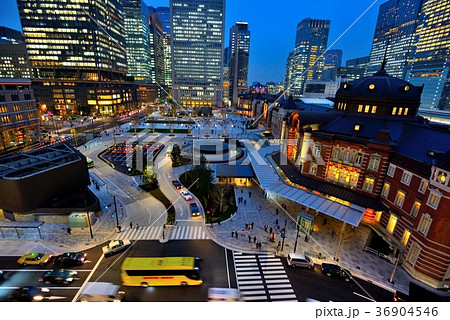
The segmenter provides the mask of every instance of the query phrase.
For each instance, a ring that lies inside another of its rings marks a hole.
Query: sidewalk
[[[229,219],[219,224],[214,224],[212,230],[208,223],[207,228],[213,239],[222,245],[231,249],[251,253],[275,253],[275,249],[282,238],[276,231],[276,219],[282,230],[286,222],[287,231],[283,250],[279,251],[278,256],[285,256],[289,253],[294,251],[296,236],[295,221],[297,213],[301,210],[301,205],[287,200],[282,202],[287,206],[288,215],[275,201],[264,198],[263,191],[259,186],[255,185],[244,188],[235,188],[236,199],[242,197],[246,202],[246,206],[242,203],[238,204],[238,211]],[[394,267],[392,263],[362,250],[371,229],[363,224],[348,233],[349,239],[342,241],[339,257],[339,264],[350,271],[355,276],[376,283],[388,290],[394,291],[398,289],[408,293],[410,277],[403,269],[398,268],[394,276],[395,286],[388,282]],[[312,257],[315,263],[329,262],[336,263],[333,259],[338,249],[338,239],[332,236],[332,230],[338,230],[341,226],[340,222],[328,217],[324,225],[323,220],[324,216],[320,215],[316,218],[313,233],[308,237],[309,241],[305,243],[305,234],[300,232],[297,241],[296,253],[305,253]],[[269,243],[269,233],[264,230],[265,223],[274,229],[275,237],[274,243]],[[253,238],[262,243],[262,250],[257,250]],[[253,229],[246,230],[245,225],[254,223]],[[238,238],[232,236],[231,231],[238,231]],[[320,252],[323,259],[316,259]],[[278,207],[278,216],[275,212]],[[249,234],[251,238],[250,243],[248,238]]]

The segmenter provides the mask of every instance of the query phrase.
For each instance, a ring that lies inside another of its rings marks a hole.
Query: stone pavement
[[[294,251],[296,236],[296,216],[302,206],[287,200],[278,203],[273,200],[265,198],[263,191],[257,184],[242,188],[235,188],[236,199],[242,196],[247,204],[238,204],[238,211],[229,219],[218,224],[214,224],[212,229],[208,223],[206,226],[210,233],[213,240],[230,249],[248,253],[276,253],[276,248],[279,242],[282,243],[282,238],[276,231],[276,220],[282,229],[286,223],[287,231],[283,249],[277,253],[281,256],[285,256],[289,253]],[[374,282],[388,290],[399,290],[407,292],[410,278],[403,269],[398,268],[395,274],[393,285],[388,282],[394,267],[392,263],[370,253],[363,251],[365,243],[371,229],[363,224],[353,230],[347,231],[345,238],[349,238],[342,241],[341,248],[338,256],[340,265],[348,270],[357,277]],[[305,241],[305,234],[300,232],[297,241],[296,253],[307,253],[316,263],[327,262],[336,263],[333,259],[337,253],[339,240],[336,236],[332,237],[332,231],[339,232],[341,223],[333,218],[328,217],[324,225],[324,216],[319,214],[316,218],[313,232],[309,237],[308,242]],[[269,231],[263,230],[266,224],[274,229],[275,237],[274,243],[269,242]],[[254,237],[263,245],[259,251],[254,243]],[[246,230],[246,225],[254,223],[253,229]],[[238,232],[238,238],[232,236],[232,231]],[[287,211],[283,210],[281,204],[286,205]],[[322,260],[316,257],[321,252]],[[278,207],[278,214],[275,213]]]

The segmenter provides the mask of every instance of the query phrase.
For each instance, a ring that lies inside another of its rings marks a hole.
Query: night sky
[[[369,55],[376,23],[379,6],[385,0],[248,0],[227,0],[226,7],[225,46],[228,46],[229,29],[238,20],[249,22],[249,27],[251,31],[251,40],[249,74],[249,82],[250,86],[255,80],[264,83],[268,81],[282,81],[284,76],[286,60],[288,53],[293,50],[297,23],[308,17],[318,19],[331,19],[331,24],[328,45],[332,44],[372,3],[376,2],[366,14],[332,47],[343,50],[343,65],[346,60],[362,56]],[[21,30],[16,0],[1,0],[0,24],[11,28]],[[170,0],[144,0],[148,4],[154,6],[168,6]]]

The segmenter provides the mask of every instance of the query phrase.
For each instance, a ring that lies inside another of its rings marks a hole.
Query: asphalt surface
[[[85,251],[88,255],[87,261],[84,265],[67,269],[78,271],[79,279],[68,285],[46,285],[38,281],[41,274],[47,270],[54,268],[52,260],[45,267],[33,266],[22,267],[16,263],[18,257],[0,257],[0,270],[5,270],[5,279],[0,285],[0,301],[7,301],[8,295],[16,288],[26,286],[46,287],[50,289],[50,301],[58,301],[67,302],[71,301],[81,289],[85,283],[95,281],[110,282],[121,286],[120,267],[125,257],[178,256],[195,256],[201,259],[200,266],[204,281],[203,285],[188,287],[154,287],[146,288],[122,286],[121,290],[125,291],[125,301],[192,302],[207,301],[207,292],[209,287],[226,287],[237,288],[236,274],[233,256],[233,252],[220,246],[209,240],[173,240],[163,244],[158,241],[139,240],[133,243],[129,250],[123,253],[119,253],[107,258],[102,258],[101,245]],[[366,302],[371,301],[371,297],[376,301],[392,301],[393,294],[372,284],[356,278],[349,282],[339,279],[328,277],[321,273],[319,265],[313,269],[289,268],[285,259],[281,258],[284,270],[288,277],[298,301],[304,301],[309,298],[321,301],[349,301]]]

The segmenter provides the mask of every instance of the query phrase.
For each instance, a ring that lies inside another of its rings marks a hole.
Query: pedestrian
[[[281,245],[281,241],[278,242],[278,247],[282,246]]]
[[[252,222],[251,225],[251,229],[255,228],[254,227],[254,222]]]
[[[221,220],[219,218],[218,222],[219,227],[220,226]]]
[[[243,189],[241,189],[241,193],[243,193]]]
[[[238,233],[236,229],[235,236],[236,234],[236,239],[238,239]]]
[[[250,198],[252,194],[250,190],[249,193],[249,198]]]
[[[244,201],[244,205],[246,205],[246,198]]]
[[[305,242],[308,242],[309,240],[307,233],[305,236]]]
[[[259,211],[261,211],[261,206],[259,206]]]
[[[242,229],[241,234],[241,236],[245,236],[245,232],[244,229]]]
[[[163,226],[163,230],[166,230],[166,225],[164,224]]]
[[[138,230],[139,226],[137,222],[136,225],[136,230]]]
[[[245,227],[245,229],[248,230],[248,224],[246,222]]]
[[[175,226],[178,230],[178,222],[176,220],[175,225]]]
[[[274,224],[278,225],[278,221],[279,223],[278,219],[276,219],[276,223]]]
[[[69,226],[67,229],[67,232],[70,236],[71,234],[71,229]]]
[[[133,225],[131,221],[130,224],[130,229],[132,229]]]
[[[256,243],[256,237],[255,235],[253,239],[254,243]]]
[[[165,239],[165,234],[164,230],[162,234],[163,240]]]
[[[264,231],[267,232],[267,225],[264,225]]]
[[[249,243],[251,243],[251,240],[252,238],[250,234],[248,235]]]
[[[321,259],[322,257],[322,255],[320,251],[318,254],[318,259]]]
[[[276,215],[278,215],[278,208],[276,208]]]
[[[234,231],[231,232],[232,238],[234,238]]]
[[[272,233],[273,229],[271,226],[270,229],[269,233]]]
[[[278,245],[275,250],[275,254],[278,255],[280,249]]]

